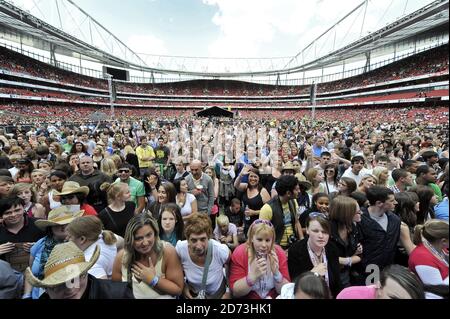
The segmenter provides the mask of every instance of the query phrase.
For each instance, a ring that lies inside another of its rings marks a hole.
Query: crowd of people
[[[107,81],[68,72],[0,47],[0,79],[21,82],[0,87],[0,94],[10,94],[0,101],[0,299],[408,299],[448,299],[449,186],[448,103],[439,98],[449,95],[447,87],[425,92],[414,90],[358,97],[341,96],[343,90],[370,92],[368,86],[379,83],[381,89],[389,86],[388,81],[404,79],[406,85],[436,82],[448,77],[448,45],[444,45],[354,77],[318,85],[317,109],[311,115],[309,95],[310,86],[276,86],[225,80],[199,80],[174,83],[145,84],[116,82],[117,99],[114,117],[110,115]],[[233,118],[199,118],[194,113],[209,106],[220,106],[233,112]],[[429,99],[391,106],[384,100]],[[323,108],[334,103],[355,106]],[[25,88],[22,82],[46,87]],[[231,97],[218,102],[209,97]],[[421,75],[425,78],[418,82],[411,78]],[[24,99],[38,97],[44,101]]]
[[[315,113],[316,119],[323,119],[327,121],[348,123],[353,122],[370,122],[376,125],[393,122],[413,122],[420,126],[430,125],[435,126],[441,126],[447,124],[449,111],[447,106],[440,104],[432,107],[427,106],[389,107],[366,107],[360,106],[348,108],[316,108]],[[10,103],[12,104],[0,104],[0,124],[8,126],[23,125],[38,125],[42,122],[52,124],[60,122],[82,123],[89,119],[96,121],[95,116],[101,113],[102,121],[111,118],[111,111],[109,107],[100,108],[83,106],[52,105],[38,104]],[[144,117],[159,118],[170,121],[191,121],[201,109],[185,108],[181,109],[163,108],[127,108],[121,107],[114,110],[114,118],[121,122],[138,121]],[[286,121],[290,119],[305,118],[312,118],[311,110],[305,109],[279,110],[266,109],[230,108],[237,119],[264,121],[268,119],[280,121]]]
[[[104,123],[82,122],[76,125],[35,122],[25,128],[21,124],[0,132],[0,298],[46,299],[50,298],[225,299],[309,299],[448,298],[448,126],[442,123],[432,126],[396,109],[397,120],[389,120],[389,110],[366,111],[364,117],[356,110],[329,111],[330,119],[318,112],[316,119],[295,117],[277,120],[211,118],[202,120],[191,116],[143,119],[144,113],[131,120]],[[429,108],[429,115],[437,118],[436,109]],[[448,113],[438,115],[448,120]]]

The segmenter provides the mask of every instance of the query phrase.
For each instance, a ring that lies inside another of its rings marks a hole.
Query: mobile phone
[[[259,252],[260,251],[256,251],[256,258],[258,259],[263,258],[265,259],[267,255],[267,254]]]

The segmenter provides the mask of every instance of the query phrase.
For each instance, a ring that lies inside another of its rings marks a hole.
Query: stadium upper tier
[[[230,80],[196,80],[177,82],[152,84],[128,83],[115,81],[115,87],[118,98],[133,97],[173,97],[186,98],[211,97],[231,99],[235,98],[258,99],[272,97],[278,98],[289,97],[305,97],[309,95],[310,86],[284,86],[266,85]],[[322,95],[340,95],[346,92],[360,90],[366,91],[376,89],[381,84],[391,81],[396,81],[424,75],[439,75],[445,74],[448,79],[448,44],[447,44],[393,63],[361,75],[333,82],[319,83],[317,87],[318,98]],[[2,73],[2,79],[8,79],[26,83],[40,84],[49,87],[62,88],[103,95],[108,95],[108,80],[102,80],[66,71],[38,61],[0,46],[0,69],[13,72],[8,75]]]

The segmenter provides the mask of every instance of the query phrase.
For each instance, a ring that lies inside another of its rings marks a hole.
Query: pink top
[[[246,243],[240,245],[234,250],[231,258],[230,267],[230,273],[229,277],[230,281],[230,288],[233,289],[235,282],[241,279],[246,277],[248,273],[248,258],[247,247]],[[280,246],[276,245],[275,244],[275,248],[279,262],[279,270],[283,277],[290,281],[286,254]],[[252,290],[248,295],[241,297],[247,299],[260,299],[260,296],[256,292]],[[278,294],[275,289],[272,289],[268,296],[274,299]]]
[[[376,299],[376,287],[375,285],[371,285],[369,286],[357,286],[349,287],[344,289],[337,295],[336,299]]]

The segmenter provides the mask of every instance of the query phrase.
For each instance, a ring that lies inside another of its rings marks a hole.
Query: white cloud
[[[132,35],[126,42],[127,46],[135,52],[138,53],[143,53],[155,55],[164,55],[169,54],[164,41],[152,35]]]
[[[35,8],[36,6],[35,2],[32,0],[24,0],[22,1],[18,1],[22,6],[24,10],[31,10]]]
[[[210,56],[234,57],[239,56],[245,57],[268,56],[265,50],[280,35],[292,38],[292,43],[287,43],[285,49],[292,53],[298,50],[298,42],[305,43],[305,39],[299,41],[299,37],[312,39],[319,34],[311,34],[312,26],[319,24],[319,29],[324,30],[335,22],[340,13],[341,16],[355,6],[361,0],[347,0],[344,6],[341,1],[309,1],[287,0],[274,1],[268,0],[202,0],[206,5],[217,6],[218,11],[211,21],[220,28],[221,34],[208,48]]]
[[[358,5],[362,3],[362,0],[348,0],[344,1],[328,0],[276,0],[203,0],[203,4],[218,7],[212,21],[220,30],[220,34],[208,47],[209,56],[216,57],[266,57],[270,56],[271,45],[275,44],[277,39],[281,37],[288,40],[279,47],[288,55],[296,54],[312,41]],[[410,13],[426,4],[429,0],[396,1],[388,0],[369,1],[365,17],[363,35],[382,27],[404,13],[406,4],[406,13]],[[337,30],[336,48],[343,46],[359,37],[364,14],[364,5],[341,24]],[[319,45],[323,52],[327,46],[331,47],[334,40],[332,35],[326,35]]]

